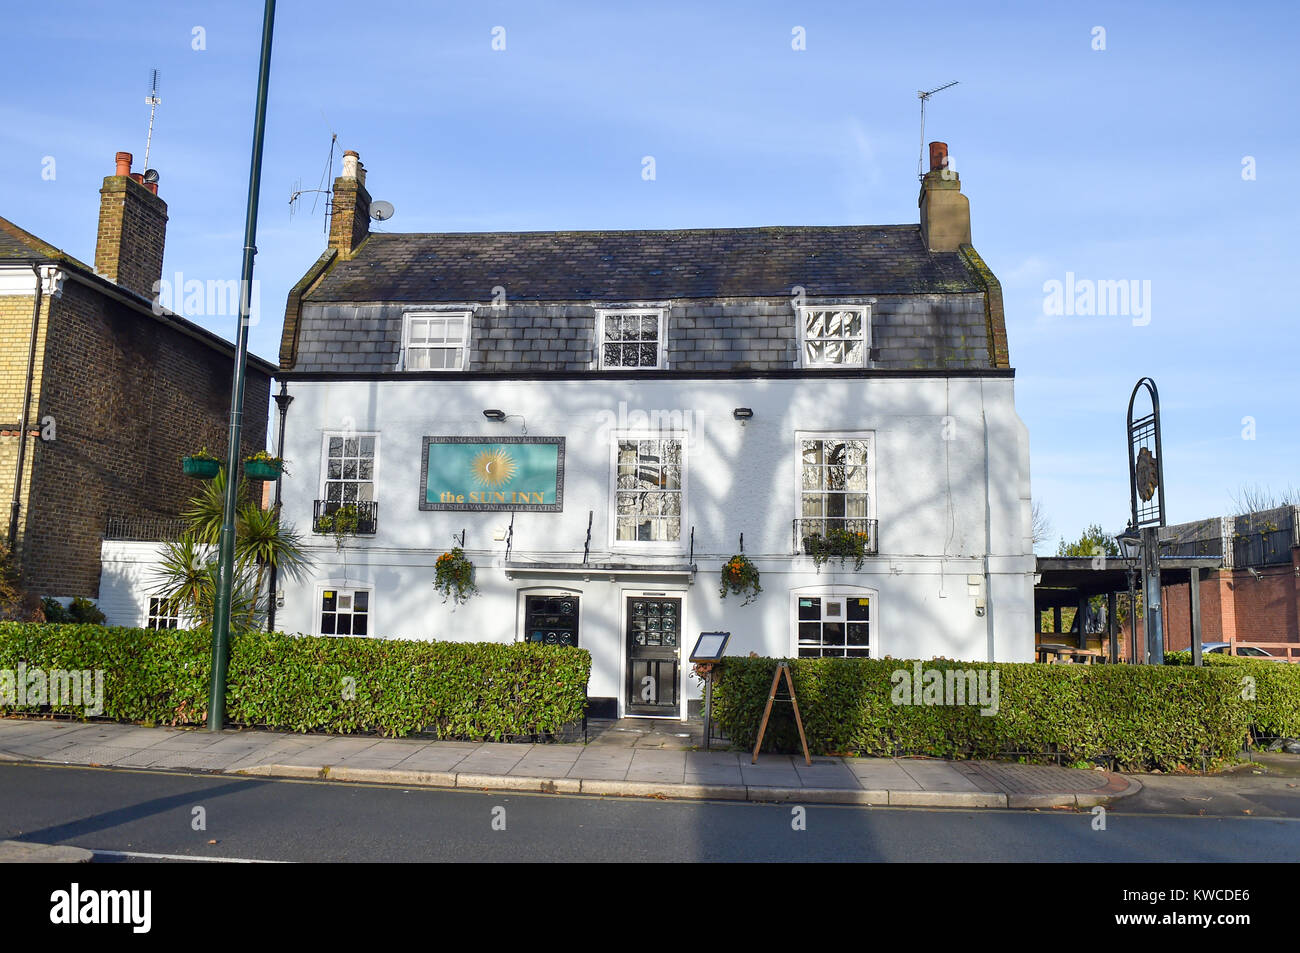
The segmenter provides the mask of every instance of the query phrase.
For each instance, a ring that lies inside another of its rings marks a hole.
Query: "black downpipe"
[[[11,553],[15,550],[21,499],[21,494],[30,421],[30,409],[34,380],[34,366],[43,291],[42,278],[39,264],[30,263],[36,281],[27,370],[19,435],[19,443],[14,486],[7,540]]]
[[[294,399],[287,391],[287,383],[281,379],[281,391],[274,396],[279,415],[279,427],[276,454],[283,459],[284,453],[285,426],[288,406]],[[267,626],[267,632],[275,632],[278,566],[273,563],[270,572]],[[274,508],[278,522],[280,515],[283,472],[277,477],[275,485]]]

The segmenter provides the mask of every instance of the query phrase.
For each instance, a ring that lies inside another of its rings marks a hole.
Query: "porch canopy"
[[[1092,624],[1079,625],[1075,633],[1077,648],[1087,649],[1089,629],[1104,642],[1110,640],[1110,661],[1118,661],[1118,627],[1115,595],[1128,591],[1128,567],[1121,557],[1110,557],[1095,560],[1090,557],[1037,557],[1036,562],[1035,602],[1036,618],[1041,611],[1053,610],[1059,631],[1060,608],[1067,606],[1077,609],[1076,619],[1089,620],[1088,603],[1092,596],[1107,596],[1107,610],[1103,628],[1097,619]],[[1162,586],[1188,584],[1193,642],[1199,646],[1200,632],[1199,582],[1202,573],[1222,568],[1222,556],[1188,556],[1160,555],[1159,562]],[[1140,578],[1136,586],[1141,590]]]

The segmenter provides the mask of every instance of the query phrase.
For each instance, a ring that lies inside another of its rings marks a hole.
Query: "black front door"
[[[655,715],[675,719],[680,716],[678,695],[681,631],[681,599],[656,596],[627,596],[626,625],[627,676],[625,712],[632,715]]]
[[[579,597],[572,595],[530,595],[525,597],[525,638],[531,642],[572,646],[578,646]]]

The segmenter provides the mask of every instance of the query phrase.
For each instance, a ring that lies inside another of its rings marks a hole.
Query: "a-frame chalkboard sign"
[[[787,662],[783,660],[778,662],[769,692],[769,696],[763,714],[751,762],[756,764],[774,701],[791,702],[806,764],[812,764],[791,675]],[[777,698],[779,682],[784,673],[788,693],[788,697]]]

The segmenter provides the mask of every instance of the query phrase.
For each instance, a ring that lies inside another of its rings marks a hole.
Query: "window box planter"
[[[182,460],[184,475],[208,480],[215,478],[221,470],[221,464],[218,459],[198,456],[185,456]]]

